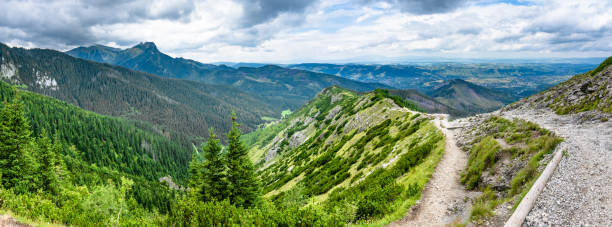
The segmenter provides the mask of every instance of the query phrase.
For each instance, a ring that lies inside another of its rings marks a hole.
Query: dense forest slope
[[[346,213],[344,217],[347,222],[357,222],[374,221],[385,223],[402,216],[411,205],[416,201],[443,153],[444,145],[444,135],[431,123],[432,116],[409,110],[415,105],[395,96],[391,96],[385,89],[360,95],[338,87],[331,87],[320,92],[317,97],[281,122],[256,131],[246,136],[245,140],[251,147],[250,154],[259,169],[264,187],[263,192],[274,201],[283,201],[293,198],[296,193],[310,199],[309,206],[322,206],[330,213],[336,209]]]
[[[245,130],[250,131],[263,122],[262,117],[276,117],[277,113],[271,105],[252,95],[227,86],[211,85],[182,80],[165,78],[106,64],[97,63],[76,58],[54,50],[11,48],[0,43],[0,78],[5,81],[16,84],[26,85],[29,90],[62,100],[88,110],[107,115],[126,117],[130,119],[147,121],[157,125],[163,126],[160,130],[168,129],[191,135],[206,137],[209,126],[226,131],[230,129],[230,125],[226,118],[232,111],[236,112]]]
[[[85,59],[117,65],[166,77],[185,79],[213,84],[228,85],[261,97],[275,107],[285,109],[297,109],[313,97],[324,88],[334,85],[357,91],[370,91],[376,88],[390,88],[386,85],[365,83],[326,74],[302,70],[290,69],[270,65],[254,68],[247,67],[235,68],[204,64],[191,60],[180,58],[173,58],[159,51],[153,43],[148,42],[140,44],[128,49],[122,50],[101,46],[80,47],[66,52],[73,56]]]
[[[175,138],[170,138],[146,124],[96,114],[55,99],[31,92],[17,90],[4,82],[0,82],[0,164],[0,210],[12,212],[36,220],[58,222],[70,225],[104,225],[116,221],[108,215],[122,213],[121,223],[143,223],[139,219],[149,214],[148,223],[155,221],[154,212],[168,212],[176,193],[158,181],[161,176],[170,176],[182,183],[187,180],[187,166],[193,145]]]
[[[187,178],[186,166],[189,162],[192,149],[191,141],[183,140],[169,137],[148,124],[122,119],[105,116],[84,110],[65,102],[31,92],[19,91],[20,100],[24,105],[24,110],[29,121],[33,135],[40,135],[43,130],[57,137],[61,143],[74,148],[65,147],[66,155],[103,167],[131,174],[145,177],[151,180],[156,180],[163,176],[169,175],[183,180]],[[6,83],[0,81],[0,100],[11,101],[15,95],[13,89]]]
[[[428,95],[441,102],[457,110],[467,113],[480,113],[492,111],[498,109],[511,102],[517,99],[517,98],[509,94],[484,87],[459,79],[454,79],[445,82],[440,86],[428,93]]]

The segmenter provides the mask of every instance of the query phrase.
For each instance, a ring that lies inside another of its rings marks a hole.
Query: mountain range
[[[244,67],[234,68],[223,65],[219,66],[201,63],[196,61],[182,58],[173,58],[159,51],[155,44],[151,42],[145,42],[123,50],[99,45],[75,48],[65,53],[72,56],[93,61],[112,64],[165,77],[182,79],[220,85],[227,85],[258,96],[267,102],[274,104],[275,108],[295,110],[312,98],[324,88],[334,85],[357,91],[370,91],[376,88],[391,88],[391,86],[375,83],[365,83],[331,75],[303,70],[291,69],[270,65],[259,67]]]
[[[449,113],[458,116],[489,111],[516,100],[520,97],[500,88],[494,90],[462,80],[450,80],[450,82],[438,82],[449,77],[440,68],[436,70],[413,66],[369,66],[349,65],[345,66],[326,64],[309,64],[291,65],[286,68],[274,65],[252,64],[241,64],[231,67],[201,63],[196,61],[182,58],[173,58],[159,51],[155,44],[150,42],[146,42],[127,49],[120,49],[97,45],[86,47],[79,47],[66,52],[72,56],[89,60],[121,66],[166,77],[184,79],[219,85],[228,85],[252,94],[271,104],[276,112],[286,109],[296,109],[309,100],[320,90],[328,86],[336,85],[359,92],[368,91],[378,88],[387,88],[407,99],[425,108],[428,112],[437,113]],[[347,73],[363,72],[371,70],[380,74],[377,76],[358,77],[352,76],[345,78],[344,71],[349,69],[354,70]],[[395,87],[407,88],[418,87],[418,91],[408,89],[404,91],[393,89]],[[340,72],[334,72],[330,69],[337,69],[341,67]],[[410,78],[410,82],[399,80],[404,78]],[[411,84],[423,84],[427,86],[411,86]],[[432,97],[427,97],[419,92],[425,92]],[[316,73],[318,71],[335,74]],[[400,78],[397,80],[389,80],[389,78]],[[450,91],[453,95],[444,95]],[[377,84],[378,81],[387,85]],[[353,80],[367,82],[362,83]]]
[[[519,99],[519,98],[513,95],[491,89],[481,86],[459,79],[454,79],[446,81],[433,90],[429,91],[427,94],[436,100],[462,112],[471,114],[489,112],[498,109],[507,104]]]
[[[161,131],[173,131],[197,137],[207,137],[210,126],[220,130],[229,130],[231,122],[229,120],[232,110],[236,112],[244,130],[251,131],[264,122],[263,117],[276,117],[280,111],[278,107],[267,102],[257,96],[229,86],[208,84],[196,82],[162,77],[144,72],[127,69],[122,67],[79,59],[54,50],[12,48],[0,43],[0,77],[5,81],[26,86],[28,90],[56,98],[88,110],[107,115],[124,117],[129,119],[147,121],[159,126]]]
[[[392,65],[384,64],[338,64],[310,63],[287,65],[288,68],[300,69],[330,74],[363,82],[374,82],[381,83],[401,89],[415,89],[421,92],[426,93],[439,86],[449,79],[461,79],[475,84],[506,93],[518,98],[525,97],[546,89],[568,79],[573,75],[585,72],[597,66],[597,62],[589,63],[582,62],[570,63],[549,63],[545,62],[537,63],[471,63],[439,62],[437,63],[405,64],[401,65],[397,64]]]

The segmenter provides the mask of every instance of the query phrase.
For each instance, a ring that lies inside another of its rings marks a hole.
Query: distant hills
[[[182,58],[173,58],[159,51],[154,43],[146,42],[127,49],[118,49],[99,45],[75,48],[67,53],[75,57],[122,66],[166,77],[184,79],[220,85],[228,85],[255,95],[271,105],[277,113],[283,109],[296,109],[309,100],[322,89],[334,85],[356,91],[368,91],[378,88],[391,88],[391,92],[420,105],[429,112],[443,112],[458,116],[494,110],[506,104],[519,99],[525,91],[518,88],[503,87],[494,90],[459,79],[452,79],[463,76],[450,76],[450,71],[456,71],[465,76],[470,73],[487,72],[485,76],[470,77],[470,81],[478,81],[481,77],[489,86],[513,79],[505,75],[514,75],[539,76],[546,73],[553,74],[562,70],[546,71],[543,66],[521,68],[517,66],[513,68],[505,65],[483,65],[473,68],[461,65],[412,66],[400,65],[361,65],[307,64],[291,65],[286,68],[274,65],[250,64],[239,64],[233,67],[222,65],[205,64]],[[541,80],[542,84],[524,88],[523,83],[511,84],[529,92],[541,89],[547,82]],[[547,78],[554,82],[565,77]],[[394,87],[407,88],[403,90],[395,90]],[[578,66],[574,66],[575,70],[583,70]],[[433,97],[426,97],[423,92]],[[239,67],[243,65],[256,67]]]
[[[99,45],[76,48],[67,52],[70,55],[88,60],[112,64],[171,78],[177,78],[220,85],[228,85],[258,96],[278,109],[296,109],[311,99],[324,88],[334,85],[357,91],[370,91],[376,88],[390,88],[392,86],[375,83],[365,83],[331,75],[303,70],[290,69],[269,65],[255,68],[251,67],[242,67],[236,68],[206,64],[183,58],[173,58],[159,51],[154,43],[148,42],[139,44],[131,48],[122,50]]]
[[[288,68],[300,69],[330,74],[365,82],[374,82],[381,83],[401,89],[415,89],[421,92],[427,92],[441,85],[445,81],[453,79],[462,79],[478,85],[506,92],[517,97],[525,97],[546,89],[570,78],[572,75],[588,71],[598,64],[579,62],[570,64],[545,62],[533,63],[449,63],[440,62],[436,63],[427,63],[400,65],[378,65],[356,64],[332,64],[310,63],[289,65]]]
[[[480,113],[493,111],[502,107],[518,99],[518,97],[471,83],[460,79],[454,79],[445,82],[441,85],[428,93],[428,95],[436,100],[464,113]]]
[[[447,113],[453,116],[464,116],[469,114],[469,113],[462,111],[456,109],[433,98],[423,94],[416,90],[411,89],[403,90],[394,89],[388,91],[392,95],[398,96],[404,99],[412,102],[416,104],[420,107],[424,109],[428,113]]]
[[[5,81],[26,86],[28,90],[56,98],[88,110],[107,115],[124,117],[129,119],[147,121],[159,126],[161,131],[174,131],[195,136],[206,137],[210,126],[222,131],[228,131],[231,123],[229,117],[232,111],[236,112],[244,130],[250,131],[266,121],[261,118],[277,116],[280,109],[257,96],[228,86],[207,84],[190,81],[166,78],[107,64],[103,64],[72,57],[66,54],[52,50],[12,48],[0,43],[0,78]],[[98,46],[97,51],[90,54],[98,59],[108,59],[114,57],[117,50]]]

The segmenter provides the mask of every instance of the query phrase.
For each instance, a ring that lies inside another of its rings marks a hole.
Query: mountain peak
[[[159,51],[156,46],[155,43],[151,42],[142,42],[132,48],[137,48],[143,50],[149,50],[159,52]]]

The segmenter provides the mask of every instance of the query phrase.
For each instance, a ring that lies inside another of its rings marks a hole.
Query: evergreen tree
[[[201,193],[202,184],[202,180],[203,176],[201,174],[202,170],[202,163],[197,154],[195,151],[192,155],[192,159],[190,163],[189,164],[189,181],[188,183],[190,195],[194,197],[200,197]]]
[[[205,159],[202,170],[203,182],[203,187],[205,192],[204,197],[207,200],[213,200],[222,201],[228,196],[228,185],[226,175],[226,163],[222,156],[222,148],[212,128],[210,128],[208,141],[203,148],[203,154]]]
[[[259,198],[260,192],[260,184],[255,174],[255,170],[253,165],[247,154],[247,150],[240,139],[241,134],[238,123],[236,121],[236,117],[235,113],[232,113],[232,128],[228,134],[228,169],[229,167],[228,177],[231,192],[230,196],[230,200],[235,206],[249,207],[253,206]]]
[[[42,186],[43,190],[51,192],[55,194],[58,193],[60,176],[59,176],[62,166],[60,161],[57,156],[60,152],[61,148],[58,142],[52,143],[45,128],[43,129],[40,136],[37,141],[38,149],[38,160],[40,167],[39,174],[41,174]]]
[[[4,107],[0,111],[0,169],[2,177],[2,184],[6,188],[16,187],[16,192],[21,192],[36,189],[38,180],[34,175],[37,169],[36,163],[31,155],[35,147],[32,141],[30,127],[28,122],[24,115],[24,108],[18,96],[9,103],[4,103]]]

